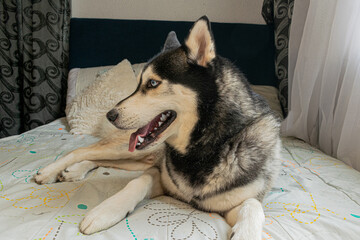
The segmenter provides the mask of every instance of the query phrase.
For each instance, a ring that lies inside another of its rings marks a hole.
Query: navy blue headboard
[[[149,21],[147,20],[121,20],[99,19],[88,19],[72,18],[70,32],[70,69],[77,67],[82,68],[99,66],[114,65],[126,58],[132,63],[136,63],[145,62],[160,51],[168,33],[173,30],[177,33],[179,41],[182,42],[187,35],[190,28],[194,22]],[[251,83],[257,85],[266,85],[277,86],[275,78],[274,61],[274,46],[273,29],[267,25],[262,25],[231,23],[212,23],[211,25],[215,40],[217,54],[228,58],[233,62],[244,72]]]

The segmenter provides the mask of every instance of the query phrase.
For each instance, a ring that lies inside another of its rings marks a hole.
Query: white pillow
[[[81,93],[84,89],[90,85],[101,75],[110,69],[114,67],[115,66],[99,66],[101,67],[81,68],[74,68],[70,70],[68,77],[68,83],[67,100],[67,104],[71,103],[75,96]]]
[[[74,85],[69,92],[73,94],[68,97],[69,101],[66,107],[66,117],[70,127],[70,132],[73,134],[88,134],[96,136],[101,136],[104,128],[103,124],[107,124],[111,129],[112,125],[106,120],[106,113],[110,110],[120,101],[135,91],[137,84],[136,78],[132,67],[129,61],[125,59],[120,63],[112,68],[111,66],[87,69],[86,71],[78,71],[76,85],[74,91]],[[102,73],[98,71],[103,71],[104,73]]]
[[[114,67],[115,66],[99,66],[101,67],[81,68],[75,68],[71,69],[68,75],[68,84],[67,95],[66,104],[70,104],[76,95],[81,93],[83,89],[84,89],[92,83],[101,75],[108,71],[110,69]],[[133,64],[132,67],[136,78],[146,64],[147,63],[139,63],[137,64]]]
[[[137,64],[133,64],[132,66],[135,76],[137,77],[138,75],[144,67],[146,64],[147,63],[139,63]]]

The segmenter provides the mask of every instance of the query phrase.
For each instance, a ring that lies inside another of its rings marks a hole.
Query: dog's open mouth
[[[153,120],[143,127],[138,129],[137,131],[131,134],[129,142],[129,151],[132,152],[136,149],[140,150],[144,148],[156,140],[159,135],[170,126],[171,123],[175,120],[176,116],[176,112],[171,110],[168,110],[156,116]]]

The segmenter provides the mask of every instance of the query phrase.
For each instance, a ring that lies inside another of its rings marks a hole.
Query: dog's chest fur
[[[264,179],[251,174],[254,172],[258,173],[260,169],[251,169],[252,172],[245,171],[250,166],[246,166],[242,169],[237,159],[236,152],[239,142],[235,142],[232,144],[225,143],[222,147],[222,150],[215,151],[213,155],[204,154],[202,159],[192,159],[192,157],[198,157],[202,154],[190,154],[186,156],[179,156],[170,149],[168,151],[168,161],[164,161],[162,167],[162,179],[163,185],[169,194],[181,200],[189,203],[198,208],[209,211],[225,212],[250,197],[256,196],[264,187]],[[206,155],[210,158],[206,159]]]

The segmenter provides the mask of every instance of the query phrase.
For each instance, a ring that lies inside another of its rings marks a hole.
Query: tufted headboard
[[[177,34],[179,41],[182,42],[186,36],[193,22],[182,22],[139,20],[83,19],[81,18],[72,18],[70,29],[70,68],[82,68],[99,66],[114,65],[126,58],[132,63],[136,63],[145,62],[160,51],[167,35],[170,31],[174,30]],[[211,25],[215,40],[217,54],[229,59],[239,67],[245,74],[251,83],[255,85],[264,85],[277,86],[275,79],[274,60],[274,46],[273,29],[267,25],[263,25],[232,23],[213,23]]]

